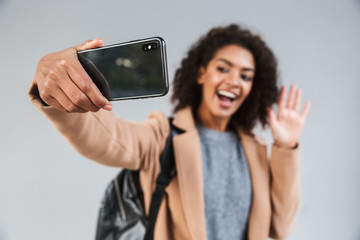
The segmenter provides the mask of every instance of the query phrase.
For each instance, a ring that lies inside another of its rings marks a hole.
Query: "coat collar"
[[[178,111],[174,119],[173,124],[175,126],[185,131],[191,130],[196,128],[195,121],[193,116],[191,107],[187,107],[183,109]]]
[[[178,111],[174,119],[173,124],[176,127],[186,132],[187,131],[196,129],[196,126],[194,118],[191,107],[187,107],[183,109]],[[240,139],[253,142],[254,141],[258,144],[262,146],[266,146],[266,142],[261,138],[254,134],[250,132],[250,133],[246,131],[241,128],[237,128],[237,133],[240,137]]]

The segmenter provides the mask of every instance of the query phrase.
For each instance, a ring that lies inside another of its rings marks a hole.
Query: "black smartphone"
[[[166,50],[165,41],[159,37],[153,37],[116,44],[94,49],[91,49],[78,52],[78,58],[85,70],[104,96],[110,101],[117,100],[132,99],[163,96],[167,94],[169,87],[167,68]]]

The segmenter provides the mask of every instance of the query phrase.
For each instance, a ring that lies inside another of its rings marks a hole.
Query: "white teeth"
[[[222,90],[219,90],[217,93],[222,96],[229,97],[227,98],[235,99],[236,97],[236,95],[230,92]]]

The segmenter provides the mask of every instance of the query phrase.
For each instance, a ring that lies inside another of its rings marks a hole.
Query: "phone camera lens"
[[[151,42],[153,43],[149,43],[142,45],[142,50],[145,51],[151,51],[155,50],[159,48],[159,44],[155,42]]]

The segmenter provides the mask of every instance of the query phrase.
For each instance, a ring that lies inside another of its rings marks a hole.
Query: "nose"
[[[241,84],[241,80],[240,73],[237,71],[233,71],[228,75],[227,82],[233,86],[240,86]]]

